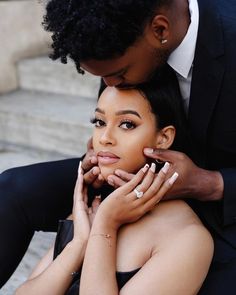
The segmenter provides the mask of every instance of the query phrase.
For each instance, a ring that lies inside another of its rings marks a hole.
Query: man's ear
[[[169,29],[170,29],[169,21],[167,17],[163,15],[159,14],[153,18],[151,23],[146,27],[146,36],[150,44],[152,44],[155,48],[158,40],[158,46],[163,46],[163,44],[167,42],[169,38],[170,33]]]
[[[171,125],[169,125],[160,130],[157,135],[156,146],[157,148],[168,149],[173,143],[175,137],[176,131],[175,127]]]

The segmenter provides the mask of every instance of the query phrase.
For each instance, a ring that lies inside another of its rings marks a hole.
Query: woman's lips
[[[98,162],[101,164],[112,164],[118,162],[120,158],[114,154],[109,152],[100,152],[97,154],[98,160]]]

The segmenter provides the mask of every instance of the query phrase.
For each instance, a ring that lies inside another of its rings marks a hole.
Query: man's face
[[[158,68],[165,64],[167,60],[169,55],[169,51],[165,49],[161,48],[156,48],[152,46],[148,40],[144,35],[132,46],[128,48],[123,56],[111,59],[101,61],[97,60],[92,60],[81,62],[81,66],[85,71],[89,72],[94,75],[102,77],[106,85],[111,86],[115,86],[119,88],[128,88],[147,81]]]

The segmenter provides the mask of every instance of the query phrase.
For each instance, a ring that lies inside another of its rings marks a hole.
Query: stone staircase
[[[46,55],[31,59],[25,59],[19,62],[17,66],[17,70],[20,88],[12,92],[0,95],[0,172],[8,168],[39,162],[72,157],[82,155],[86,150],[87,141],[91,134],[91,125],[89,121],[94,109],[99,85],[99,79],[88,74],[82,76],[77,73],[72,62],[64,66],[59,62],[52,62]],[[1,290],[0,294],[8,295],[12,295],[17,287],[24,281],[25,281],[38,261],[45,253],[54,240],[55,234],[39,232],[36,233],[24,258],[11,278]]]
[[[22,60],[17,64],[19,82],[20,88],[16,91],[9,93],[0,95],[0,171],[6,168],[1,162],[1,155],[10,151],[21,152],[30,155],[29,161],[52,160],[61,158],[78,156],[85,152],[87,140],[91,135],[91,126],[89,121],[94,109],[99,83],[99,79],[89,74],[80,75],[76,72],[75,67],[71,61],[66,65],[52,61],[46,56]]]

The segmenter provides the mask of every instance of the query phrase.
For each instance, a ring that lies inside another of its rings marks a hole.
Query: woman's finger
[[[118,192],[123,195],[125,194],[126,195],[133,191],[136,186],[142,181],[145,175],[149,168],[149,165],[147,164],[145,164],[145,166],[139,170],[135,176],[127,183],[121,187],[116,190]]]
[[[86,205],[88,204],[88,190],[87,186],[84,186],[83,189],[83,200]]]
[[[97,211],[99,206],[101,203],[101,196],[99,195],[100,196],[96,196],[93,201],[92,204],[91,208],[92,206],[92,211],[95,215]]]
[[[144,196],[143,201],[146,201],[154,196],[159,190],[161,186],[162,186],[166,179],[167,172],[169,171],[170,165],[167,161],[165,164],[158,173],[155,178],[151,185],[150,185],[146,191]]]
[[[137,198],[138,198],[137,192],[143,193],[144,196],[149,189],[153,182],[155,176],[156,164],[154,163],[152,163],[151,166],[145,176],[142,181],[136,188],[136,192],[134,197]],[[143,196],[142,197],[143,199]]]
[[[74,192],[74,202],[77,198],[79,200],[83,200],[83,176],[82,172],[83,174],[82,167],[82,163],[80,160],[78,171],[78,176],[77,178],[75,187]]]
[[[163,197],[167,192],[173,185],[179,176],[177,172],[174,172],[172,176],[166,180],[160,188],[158,192],[144,204],[143,210],[146,212],[150,211]]]

